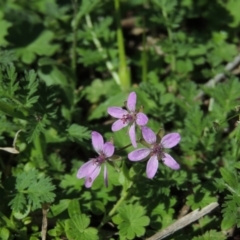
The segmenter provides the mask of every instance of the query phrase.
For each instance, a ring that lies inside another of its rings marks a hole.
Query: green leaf
[[[98,235],[96,234],[98,233],[97,229],[93,228],[92,227],[88,228],[90,221],[90,219],[84,214],[80,214],[82,215],[75,215],[70,219],[66,220],[65,224],[65,228],[66,234],[69,240],[95,240],[99,239]]]
[[[35,60],[36,56],[36,55],[43,56],[50,56],[54,54],[58,48],[58,45],[56,44],[52,44],[51,41],[52,41],[54,37],[54,33],[48,30],[43,30],[39,35],[33,42],[29,43],[29,45],[22,47],[17,48],[16,50],[16,54],[18,54],[21,58],[23,62],[29,64],[33,62]]]
[[[225,7],[229,12],[232,16],[233,21],[232,19],[231,25],[230,23],[229,26],[233,27],[237,27],[240,23],[240,17],[239,12],[240,6],[240,2],[235,0],[230,0],[225,3],[222,3],[223,7]]]
[[[91,208],[92,212],[96,215],[100,215],[104,214],[106,210],[105,211],[105,207],[102,201],[94,200],[96,201],[92,201],[91,204]]]
[[[0,230],[0,239],[3,240],[8,240],[10,236],[10,233],[8,229],[4,227],[1,227]]]
[[[194,237],[192,240],[211,240],[215,239],[220,240],[225,240],[226,238],[222,232],[218,232],[215,230],[211,230],[209,231],[208,231],[201,236]]]
[[[193,210],[198,208],[202,208],[209,204],[213,202],[217,202],[217,197],[211,195],[213,195],[213,194],[205,189],[198,186],[195,190],[194,188],[194,193],[188,196],[187,197],[187,205],[191,206],[191,207]]]
[[[229,171],[228,169],[224,168],[220,168],[220,171],[222,176],[224,180],[228,185],[234,189],[237,188],[238,184],[237,178],[236,177],[234,173]]]
[[[68,135],[69,133],[69,138],[73,141],[83,142],[81,141],[86,140],[90,139],[91,134],[90,131],[86,127],[78,125],[79,124],[73,124],[67,129]]]
[[[9,204],[13,210],[17,212],[21,212],[27,207],[26,205],[27,203],[31,205],[33,211],[34,210],[40,208],[41,208],[41,204],[45,202],[50,203],[54,201],[55,195],[52,191],[56,188],[53,184],[52,186],[51,179],[48,177],[43,176],[45,175],[38,176],[38,171],[36,170],[29,170],[28,172],[24,172],[20,173],[17,175],[16,184],[16,188],[18,192],[15,197]]]
[[[90,13],[97,5],[101,1],[97,0],[93,0],[91,1],[87,0],[83,0],[82,2],[81,0],[81,5],[79,6],[79,10],[75,21],[78,22],[80,21],[83,16]],[[75,22],[74,24],[76,24]]]
[[[135,204],[136,205],[127,205],[123,206],[119,209],[118,213],[122,221],[118,226],[120,235],[129,239],[134,239],[136,236],[139,237],[143,236],[145,233],[145,226],[147,226],[150,222],[150,221],[149,217],[145,216],[144,215],[145,212],[143,207],[140,206]]]
[[[72,199],[74,200],[71,200],[68,206],[68,213],[71,219],[73,219],[75,215],[80,215],[81,213],[79,202],[77,199]]]
[[[0,30],[1,28],[0,35],[0,46],[3,46],[8,44],[8,43],[4,37],[6,36],[8,32],[8,28],[12,25],[11,23],[3,19],[3,13],[4,12],[0,11]]]
[[[58,216],[60,214],[68,208],[69,204],[72,201],[69,199],[64,199],[60,200],[58,204],[51,205],[50,210],[48,213],[48,217],[51,218]]]
[[[177,60],[176,65],[176,70],[181,73],[185,74],[191,72],[193,69],[193,64],[191,60],[187,58],[188,59],[182,60]]]
[[[125,101],[126,101],[126,94],[122,92],[119,93],[114,95],[110,97],[104,102],[98,105],[96,109],[93,110],[88,118],[90,120],[98,119],[102,117],[107,115],[107,108],[110,106],[123,106]]]
[[[230,215],[225,215],[221,223],[221,229],[223,230],[227,230],[233,227],[236,223],[236,218],[234,216]]]

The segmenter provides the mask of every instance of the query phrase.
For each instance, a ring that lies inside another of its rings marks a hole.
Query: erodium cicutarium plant
[[[148,178],[152,179],[155,175],[158,169],[159,161],[160,160],[162,160],[164,164],[171,168],[175,170],[177,170],[181,167],[179,165],[168,153],[164,152],[165,147],[166,148],[171,148],[177,145],[180,141],[180,135],[177,133],[171,133],[164,136],[158,144],[157,139],[157,138],[155,133],[149,128],[145,126],[143,127],[142,128],[142,134],[145,141],[149,144],[150,144],[150,147],[137,149],[128,154],[128,156],[129,160],[134,161],[138,161],[142,160],[148,156],[150,155],[147,165],[146,173]]]
[[[148,120],[148,118],[144,113],[136,111],[136,105],[137,97],[135,92],[131,92],[128,97],[126,104],[126,109],[124,109],[120,107],[109,107],[108,109],[108,113],[113,117],[119,119],[113,123],[112,127],[112,131],[117,131],[129,125],[130,125],[129,131],[129,135],[131,142],[134,147],[137,147],[136,138],[136,128],[135,130],[136,125],[141,126],[143,126],[147,124]]]
[[[143,139],[151,146],[137,149],[128,154],[128,159],[131,161],[140,161],[149,156],[150,156],[147,165],[146,173],[148,178],[152,179],[155,175],[158,169],[159,161],[162,160],[164,164],[173,169],[178,170],[180,166],[169,154],[164,151],[164,149],[171,148],[175,146],[179,143],[181,138],[178,133],[171,133],[166,135],[158,142],[156,134],[148,127],[146,125],[148,121],[148,117],[143,113],[136,111],[136,103],[137,97],[135,92],[131,92],[128,97],[126,104],[127,110],[119,107],[108,107],[108,113],[114,117],[119,119],[113,123],[112,128],[113,132],[121,129],[130,124],[129,135],[132,146],[137,147],[135,128],[137,124],[141,128]],[[91,159],[80,167],[77,173],[78,179],[85,178],[85,186],[89,189],[100,172],[102,164],[104,165],[104,181],[106,186],[108,186],[107,162],[112,160],[111,158],[114,152],[114,145],[110,142],[106,142],[105,145],[101,134],[93,130],[92,135],[92,143],[93,147],[98,154],[98,156]]]
[[[98,153],[97,157],[91,159],[87,162],[81,166],[77,173],[77,177],[80,179],[85,177],[85,185],[87,188],[91,187],[94,181],[99,174],[101,170],[101,166],[104,165],[104,181],[106,186],[108,186],[108,176],[106,163],[111,156],[113,155],[114,151],[114,147],[112,143],[110,142],[106,142],[105,144],[101,134],[95,131],[93,131],[91,135],[92,137],[92,143],[94,150]]]

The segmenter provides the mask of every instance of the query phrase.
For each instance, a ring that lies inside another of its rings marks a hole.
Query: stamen
[[[136,114],[124,114],[121,119],[123,123],[124,124],[128,122],[134,122],[136,117]]]

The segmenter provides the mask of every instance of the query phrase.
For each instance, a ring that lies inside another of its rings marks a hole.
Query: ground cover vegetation
[[[240,150],[240,114],[239,101],[240,85],[239,78],[240,0],[62,0],[0,0],[0,240],[22,239],[91,240],[98,239],[190,239],[196,240],[207,239],[239,239],[240,233]]]

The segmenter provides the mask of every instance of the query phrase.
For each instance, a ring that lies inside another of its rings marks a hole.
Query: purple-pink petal
[[[94,159],[92,160],[91,160],[83,164],[79,169],[77,173],[77,178],[81,179],[82,178],[86,177],[86,176],[91,174],[95,169],[98,166],[94,163]]]
[[[141,149],[137,149],[129,153],[128,156],[129,160],[134,161],[139,161],[145,158],[150,154],[151,150],[152,149],[146,148],[139,148]]]
[[[100,154],[102,152],[103,148],[104,141],[102,135],[95,131],[93,131],[91,135],[92,135],[92,142],[93,148],[94,148],[96,152]]]
[[[165,148],[171,148],[175,146],[179,143],[181,138],[180,134],[176,133],[171,133],[166,135],[162,138],[161,143],[161,145]]]
[[[118,120],[114,122],[112,126],[112,131],[114,132],[119,130],[127,126],[129,122],[122,123],[124,122],[122,120]]]
[[[156,155],[153,155],[148,161],[146,171],[147,177],[151,179],[154,177],[158,169],[158,163],[159,165],[158,159]]]
[[[104,182],[106,187],[108,187],[108,176],[107,167],[105,163],[104,168]]]
[[[145,141],[150,144],[154,144],[156,141],[156,135],[151,129],[146,126],[144,126],[140,129],[142,129],[142,134]]]
[[[135,127],[135,123],[133,123],[129,129],[129,135],[131,142],[134,148],[135,147],[136,148],[137,147],[136,138]]]
[[[109,115],[111,115],[113,117],[117,118],[121,118],[124,116],[122,115],[127,115],[128,113],[128,111],[120,107],[109,107],[107,111],[108,111]]]
[[[137,119],[136,117],[136,122],[139,126],[143,126],[147,124],[148,120],[148,118],[145,114],[140,112],[141,113],[139,113],[136,115]]]
[[[131,111],[134,112],[136,107],[136,103],[137,97],[135,92],[131,92],[128,97],[127,104],[128,111],[129,110]]]
[[[106,142],[103,147],[103,153],[104,153],[106,157],[111,157],[113,155],[114,151],[114,145],[110,142]]]
[[[172,169],[177,170],[181,167],[180,166],[175,160],[175,159],[172,158],[169,154],[165,153],[164,152],[164,157],[162,159],[164,164]]]
[[[97,166],[93,172],[89,175],[85,177],[85,187],[90,188],[92,185],[97,176],[99,175],[101,168],[100,166]]]

